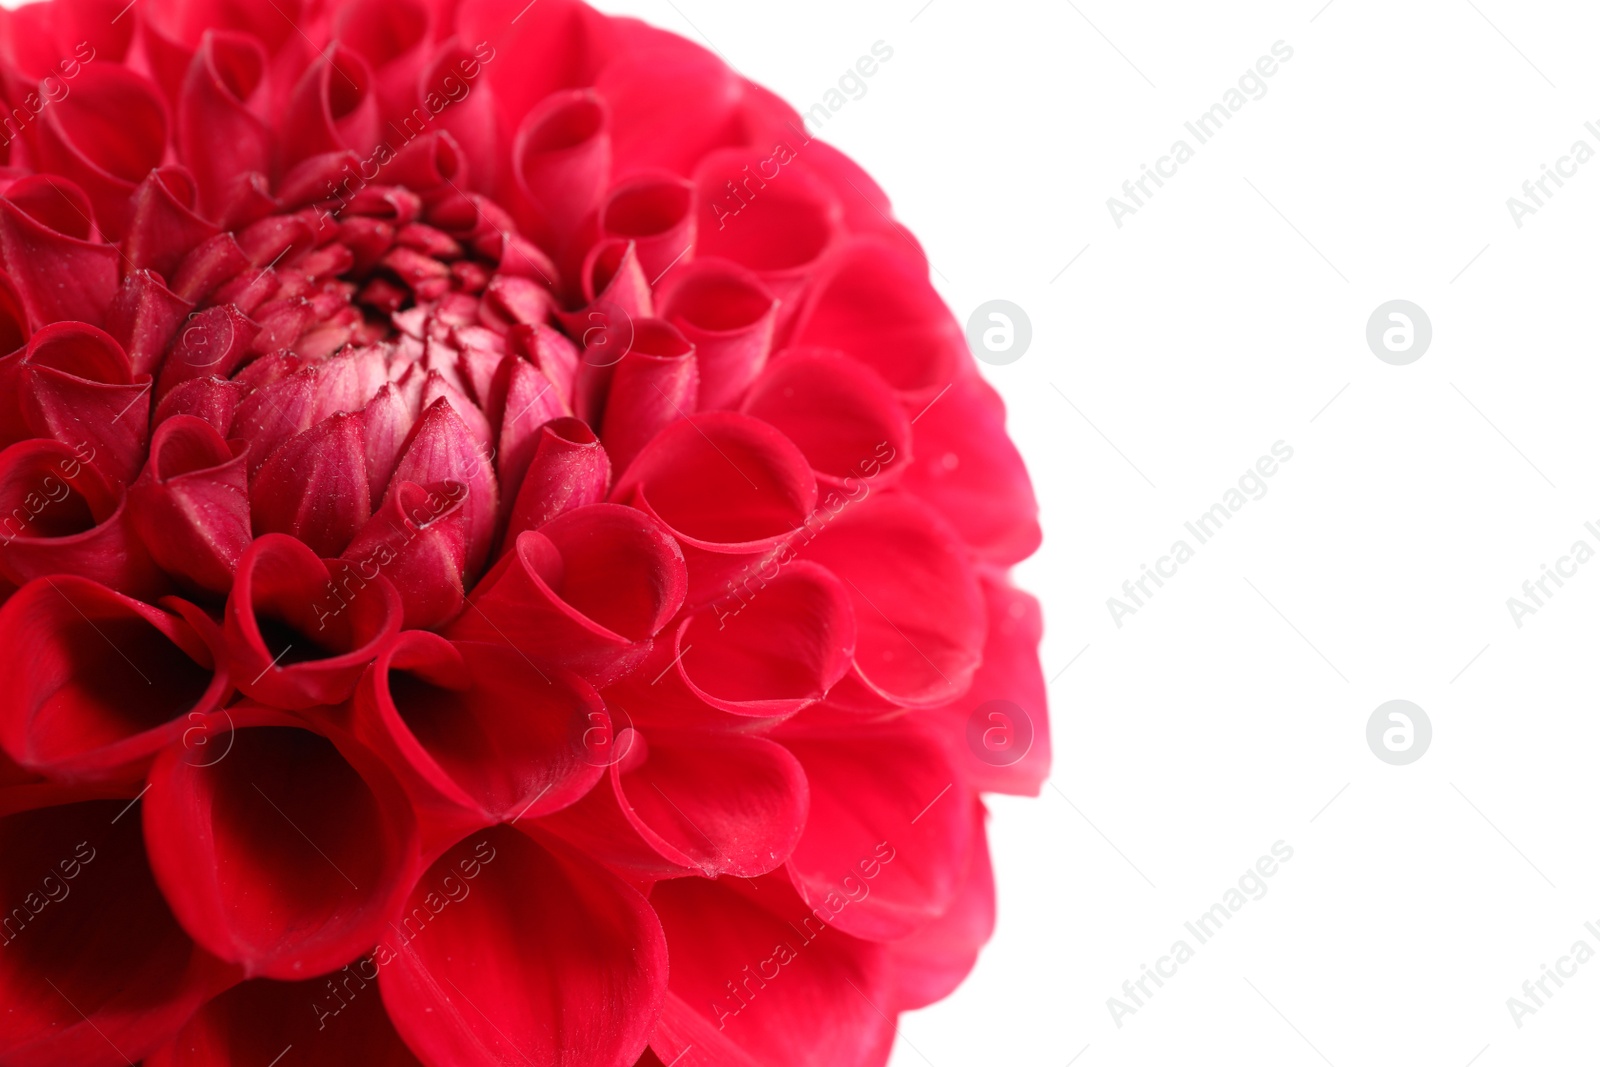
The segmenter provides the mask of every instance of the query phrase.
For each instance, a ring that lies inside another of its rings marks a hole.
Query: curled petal
[[[816,564],[779,557],[702,610],[687,617],[676,627],[671,641],[661,641],[642,670],[606,694],[631,710],[637,722],[672,727],[746,728],[761,721],[782,719],[823,698],[850,670],[855,641],[855,624],[849,591],[831,573]]]
[[[26,344],[30,331],[27,313],[15,284],[4,271],[0,271],[0,353],[10,353]]]
[[[627,316],[636,319],[652,316],[651,278],[645,274],[633,242],[610,238],[597,243],[587,253],[580,276],[582,295],[590,305],[604,304],[616,307]],[[569,325],[575,322],[585,327],[589,324],[588,316],[566,316]]]
[[[912,425],[903,404],[882,378],[869,368],[839,353],[822,350],[787,350],[758,378],[740,409],[775,426],[803,451],[822,487],[848,492],[864,478],[880,488],[892,484],[904,470],[912,454]]]
[[[537,529],[562,513],[604,500],[613,469],[604,448],[589,426],[580,419],[570,418],[551,419],[539,429],[533,454],[517,495],[506,534],[507,545],[512,545],[522,531]]]
[[[349,696],[364,669],[400,627],[403,609],[399,596],[382,575],[367,579],[342,563],[326,564],[301,542],[283,534],[268,534],[255,540],[240,561],[224,615],[224,633],[231,676],[247,695],[278,707],[296,709],[340,702]]]
[[[610,103],[614,116],[613,131],[619,173],[661,169],[685,175],[705,153],[735,141],[734,112],[740,93],[740,79],[717,56],[678,37],[658,32],[631,54],[628,62],[611,63],[595,82],[595,90]]]
[[[666,733],[649,743],[635,730],[626,755],[607,770],[609,779],[572,807],[545,819],[541,824],[582,848],[587,854],[633,876],[672,877],[692,873],[714,878],[724,874],[748,879],[777,869],[791,854],[806,820],[809,797],[804,775],[797,761],[783,746],[764,738],[736,736],[683,740]]]
[[[600,232],[604,236],[634,243],[642,270],[648,279],[659,279],[675,265],[681,266],[692,260],[696,231],[696,215],[694,209],[694,184],[664,171],[637,175],[613,187],[607,194],[600,213]]]
[[[538,668],[506,643],[451,642],[431,633],[409,631],[386,649],[364,676],[353,705],[357,732],[399,770],[419,811],[432,812],[436,823],[455,824],[457,836],[468,829],[545,815],[568,805],[590,790],[601,774],[601,765],[583,745],[589,730],[608,721],[599,697],[588,684],[570,673]]]
[[[135,377],[154,374],[173,339],[193,305],[170,291],[160,276],[148,268],[130,272],[124,279],[107,313],[106,330],[127,350]]]
[[[129,480],[143,463],[151,408],[149,379],[134,380],[129,357],[110,335],[85,323],[53,323],[35,333],[21,359],[19,373],[23,419],[35,436],[52,438],[81,452],[86,450],[94,456],[92,462],[118,481]]]
[[[414,0],[358,0],[341,7],[334,16],[334,30],[339,41],[361,55],[374,74],[375,90],[383,117],[391,121],[408,113],[414,102],[416,80],[428,53],[427,40],[432,28],[428,5]]]
[[[462,40],[494,42],[494,48],[481,56],[486,66],[486,76],[493,86],[504,114],[521,116],[552,92],[567,87],[592,84],[600,67],[612,56],[613,22],[578,0],[543,0],[508,24],[504,5],[497,0],[463,0],[457,10],[457,29]]]
[[[1037,652],[1044,625],[1038,600],[989,573],[980,578],[989,619],[983,659],[966,694],[949,705],[929,713],[929,723],[940,735],[976,790],[1037,796],[1050,769],[1051,749],[1046,687]]]
[[[183,167],[154,168],[143,179],[134,193],[128,230],[122,243],[130,271],[151,270],[165,278],[171,277],[183,259],[193,248],[220,232],[216,225],[196,214],[197,189],[195,180]]]
[[[660,319],[635,320],[633,345],[611,371],[601,423],[601,435],[608,455],[619,470],[623,470],[660,430],[694,412],[701,387],[696,348],[677,328]]]
[[[802,557],[823,564],[849,587],[857,621],[856,677],[890,705],[925,708],[945,703],[967,691],[982,654],[987,619],[976,577],[954,532],[925,505],[902,493],[892,492],[868,496],[855,504],[835,492],[824,511],[833,515],[801,552]]]
[[[215,666],[211,652],[197,633],[178,616],[119,594],[87,579],[63,575],[31,581],[0,607],[0,638],[15,666],[0,697],[0,741],[19,765],[64,781],[138,781],[150,757],[223,702],[231,691],[225,672]]]
[[[683,604],[685,585],[684,560],[675,542],[659,524],[638,511],[612,504],[593,504],[563,513],[537,529],[521,532],[514,546],[473,590],[470,608],[450,627],[451,638],[507,643],[537,661],[568,668],[602,686],[636,667],[650,648],[650,641]]]
[[[167,106],[156,84],[126,67],[110,63],[94,63],[83,66],[68,95],[42,111],[38,147],[44,168],[72,179],[81,186],[94,206],[94,215],[110,239],[121,238],[129,220],[129,199],[138,183],[162,163],[168,132]]]
[[[962,331],[928,279],[928,263],[904,245],[882,236],[853,238],[829,257],[798,314],[790,344],[836,348],[869,365],[902,394],[914,410],[919,410],[969,370],[972,363]]]
[[[200,949],[184,934],[152,876],[141,838],[139,813],[124,798],[64,804],[0,817],[0,899],[19,903],[30,897],[40,905],[20,930],[6,928],[7,945],[0,953],[0,1003],[6,1004],[6,1026],[0,1030],[0,1060],[15,1067],[53,1067],[60,1064],[117,1067],[144,1055],[169,1038],[202,1003],[237,980],[236,972]],[[46,879],[65,894],[46,903],[39,889]]]
[[[549,422],[567,415],[563,398],[556,393],[550,380],[529,362],[516,356],[508,356],[502,360],[495,385],[491,387],[496,399],[492,407],[499,416],[497,464],[501,490],[500,507],[503,514],[512,510],[529,466],[534,460],[545,439],[544,429]]]
[[[808,905],[833,914],[826,920],[848,934],[873,941],[893,941],[907,936],[947,911],[963,886],[973,839],[972,798],[936,741],[909,726],[858,730],[848,738],[810,739],[790,738],[785,742],[804,767],[811,789],[811,812],[805,831],[787,866],[789,878]]]
[[[65,178],[38,174],[13,183],[0,198],[0,254],[34,328],[58,321],[80,321],[100,326],[119,283],[119,254],[116,248],[99,242],[90,214],[90,201],[80,188]]]
[[[343,552],[343,558],[355,565],[358,573],[383,572],[400,596],[403,606],[403,626],[409,629],[430,629],[442,626],[459,614],[465,602],[464,585],[468,533],[462,508],[466,486],[455,482],[436,483],[426,487],[401,481]]]
[[[700,375],[697,409],[706,411],[735,406],[766,364],[771,349],[778,302],[752,273],[726,260],[704,258],[678,271],[660,298],[662,318],[674,324],[694,346]]]
[[[962,377],[918,418],[915,428],[915,461],[906,472],[904,486],[940,511],[978,556],[1003,567],[1022,561],[1038,548],[1042,536],[1038,520],[1038,507],[1029,476],[1016,447],[1005,431],[1005,407],[995,390],[975,374]]]
[[[283,206],[294,208],[302,208],[328,200],[330,196],[337,195],[338,184],[353,175],[358,175],[362,161],[355,151],[347,147],[315,153],[290,167],[277,187],[277,195]],[[350,84],[331,74],[331,79],[337,89],[347,89]],[[307,71],[307,79],[314,80],[317,71]]]
[[[233,304],[209,307],[193,315],[177,334],[161,367],[156,389],[158,400],[163,399],[178,385],[198,377],[228,377],[249,357],[252,345],[259,332],[257,326]]]
[[[309,68],[294,89],[284,119],[284,130],[280,140],[288,164],[298,163],[319,154],[345,150],[368,151],[378,141],[379,123],[377,102],[372,90],[372,72],[364,59],[352,49],[335,43],[326,54]]]
[[[0,572],[18,585],[38,576],[73,574],[91,579],[127,595],[150,599],[168,590],[168,583],[149,556],[131,523],[123,491],[92,465],[92,449],[75,450],[56,441],[41,439],[18,443],[0,452]]]
[[[574,234],[578,226],[596,209],[611,166],[610,114],[603,99],[591,90],[570,90],[549,95],[522,120],[511,149],[515,187],[524,206],[523,228],[542,237],[552,249],[560,249]]]
[[[661,919],[672,955],[670,992],[651,1046],[664,1065],[696,1058],[723,1067],[876,1067],[886,1061],[895,1033],[892,1017],[881,1014],[893,981],[880,949],[830,928],[830,911],[807,908],[781,880],[765,879],[748,895],[733,888],[729,881],[686,878],[658,883],[650,899]],[[872,845],[863,858],[874,859]]]
[[[401,123],[434,113],[434,120],[443,132],[451,136],[459,148],[475,185],[480,188],[493,186],[496,181],[502,136],[493,87],[479,77],[484,68],[462,38],[452,38],[437,45],[434,54],[419,76],[416,95]],[[408,135],[412,126],[404,125]]]
[[[896,991],[892,999],[897,1009],[910,1010],[924,1007],[950,995],[973,968],[980,950],[994,932],[996,909],[994,878],[984,826],[985,812],[981,803],[974,801],[971,858],[962,886],[945,912],[907,937],[886,946],[887,957],[893,962]]]
[[[801,451],[778,431],[755,418],[730,412],[715,412],[679,420],[658,434],[620,477],[610,498],[641,508],[661,521],[682,546],[690,577],[689,603],[704,603],[761,566],[797,534],[818,502],[816,482]]]
[[[223,232],[195,247],[180,263],[169,286],[180,298],[192,302],[199,301],[213,293],[217,288],[251,266],[250,261],[231,232]]]
[[[604,869],[554,843],[540,842],[510,828],[498,827],[468,837],[447,852],[422,876],[405,907],[404,926],[421,932],[380,942],[377,954],[394,960],[380,972],[380,985],[387,1011],[406,1041],[426,1062],[484,1066],[516,1060],[572,1067],[631,1064],[643,1049],[659,1012],[667,974],[666,949],[658,920],[645,899]],[[440,893],[469,893],[478,899],[448,905]]]
[[[184,928],[213,954],[239,964],[248,975],[292,979],[341,966],[371,946],[381,935],[420,865],[417,828],[402,790],[377,759],[347,740],[338,746],[291,717],[269,709],[241,706],[209,716],[203,726],[220,755],[196,759],[184,745],[168,747],[151,769],[143,813],[145,836],[156,878]]]
[[[138,481],[129,490],[129,510],[133,525],[158,565],[189,587],[224,596],[232,585],[233,572],[251,540],[250,513],[243,443],[224,441],[213,424],[192,415],[175,415],[160,424],[152,440],[150,458]]]
[[[195,175],[203,203],[215,218],[226,204],[238,175],[271,171],[271,133],[263,117],[267,58],[259,42],[249,35],[219,29],[206,31],[191,61],[177,97],[175,142],[178,154]]]
[[[783,305],[780,332],[798,309],[818,265],[842,237],[840,197],[808,173],[796,156],[808,144],[797,132],[770,146],[714,152],[698,162],[694,174],[697,191],[697,256],[723,257],[752,270]]]

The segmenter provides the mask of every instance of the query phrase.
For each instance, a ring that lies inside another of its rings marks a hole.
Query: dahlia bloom
[[[1049,765],[1036,602],[1005,577],[1040,539],[1028,477],[917,246],[874,183],[775,98],[681,38],[565,0],[140,0],[52,0],[0,16],[0,790],[0,1066],[299,1064],[873,1066],[888,1058],[896,1013],[941,999],[966,975],[993,926],[994,900],[980,792],[1036,793]]]

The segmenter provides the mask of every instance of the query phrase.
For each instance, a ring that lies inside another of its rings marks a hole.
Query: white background
[[[902,1019],[896,1065],[1498,1065],[1593,1063],[1600,959],[1584,967],[1518,1029],[1505,1002],[1582,937],[1600,952],[1600,868],[1594,853],[1598,559],[1516,628],[1505,601],[1599,524],[1594,320],[1600,160],[1592,161],[1517,229],[1505,200],[1600,126],[1600,15],[1589,5],[1484,0],[1183,3],[814,0],[756,5],[728,0],[604,0],[707,45],[805,111],[878,39],[895,53],[824,132],[874,174],[927,249],[941,290],[962,321],[983,300],[1009,298],[1032,317],[1033,345],[1019,362],[985,370],[1004,395],[1043,508],[1045,546],[1017,577],[1044,600],[1056,766],[1040,799],[996,798],[991,829],[1000,888],[999,930],[968,983],[948,1001]],[[1120,630],[1104,604],[1281,439],[1295,457]],[[1279,839],[1295,852],[1252,902],[1119,1029],[1105,1003],[1174,941]],[[1364,741],[1368,716],[1394,697],[1419,703],[1435,728],[1431,749],[1409,767],[1380,763]],[[1432,347],[1409,367],[1380,363],[1364,341],[1368,316],[1396,297],[1417,302],[1433,321]],[[1184,129],[1280,39],[1295,53],[1214,140],[1200,147]],[[1182,136],[1197,155],[1119,230],[1105,201]]]

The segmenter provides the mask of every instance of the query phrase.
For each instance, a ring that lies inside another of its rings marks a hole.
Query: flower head
[[[1004,575],[1039,542],[1029,480],[918,248],[873,182],[776,99],[683,39],[564,0],[358,0],[354,3],[54,0],[0,17],[0,478],[0,1064],[198,1066],[239,1062],[612,1065],[694,1063],[873,1065],[887,1057],[894,1013],[944,997],[970,968],[994,921],[980,791],[1037,792],[1049,761],[1036,603]]]

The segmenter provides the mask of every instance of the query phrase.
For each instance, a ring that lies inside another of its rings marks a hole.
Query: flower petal
[[[814,349],[786,349],[754,384],[739,410],[775,425],[804,452],[821,486],[850,491],[852,482],[870,478],[878,489],[892,484],[905,469],[912,453],[912,424],[897,396],[874,370],[839,353]]]
[[[52,438],[80,451],[86,448],[94,455],[93,462],[119,483],[130,480],[144,462],[151,406],[149,379],[134,380],[130,359],[119,344],[107,332],[83,323],[59,322],[40,329],[32,336],[19,364],[22,417],[35,436]]]
[[[443,625],[459,614],[465,600],[463,572],[466,564],[467,532],[461,506],[466,496],[466,486],[456,482],[435,483],[426,487],[401,481],[345,550],[342,557],[355,565],[358,574],[383,572],[398,593],[404,607],[403,627],[429,630]]]
[[[960,328],[928,279],[928,263],[903,244],[883,236],[853,238],[832,254],[826,268],[822,268],[798,316],[790,342],[795,345],[837,348],[873,367],[916,411],[933,401],[941,391],[969,371],[973,361]]]
[[[167,106],[157,85],[130,68],[112,63],[84,64],[68,93],[42,112],[37,140],[42,169],[63,175],[78,183],[94,206],[94,216],[110,239],[122,237],[129,220],[129,198],[150,171],[162,164],[168,133]]]
[[[861,730],[848,738],[788,738],[785,743],[801,762],[811,786],[811,812],[806,829],[787,866],[790,879],[809,905],[823,910],[825,919],[846,933],[873,941],[893,941],[910,935],[921,926],[945,913],[962,887],[974,833],[969,793],[936,742],[915,728],[901,726]]]
[[[646,318],[634,320],[634,343],[611,371],[600,427],[605,450],[618,470],[623,470],[660,430],[694,412],[700,382],[696,349],[677,328],[660,319]]]
[[[891,987],[880,949],[830,929],[816,911],[809,911],[780,881],[767,879],[751,894],[730,889],[726,880],[678,879],[657,884],[651,894],[672,951],[670,994],[651,1046],[664,1063],[699,1062],[726,1067],[881,1067],[894,1038],[894,1022],[886,1015]]]
[[[458,831],[539,816],[573,803],[597,782],[601,769],[582,745],[585,733],[605,711],[593,689],[576,676],[551,669],[542,671],[505,644],[450,642],[432,633],[409,631],[388,647],[369,670],[357,691],[354,706],[355,729],[372,747],[385,753],[402,774],[420,810],[442,811],[440,822],[454,816]]]
[[[544,819],[540,824],[584,849],[591,856],[635,876],[668,877],[689,873],[715,878],[723,874],[747,879],[776,869],[791,855],[805,823],[809,800],[805,777],[798,762],[783,746],[763,738],[732,735],[714,738],[661,734],[649,743],[636,731],[624,757],[608,769],[609,779],[573,806]]]
[[[266,107],[267,56],[255,37],[219,28],[205,32],[189,66],[175,103],[175,149],[196,177],[203,204],[215,218],[224,206],[237,176],[253,172],[268,173],[272,165],[270,131],[261,113]]]
[[[732,149],[707,154],[695,167],[694,178],[697,188],[697,256],[719,256],[751,269],[783,304],[779,332],[801,308],[804,295],[825,256],[842,238],[840,198],[802,166],[796,154],[808,150],[798,130],[769,147]]]
[[[324,972],[350,961],[377,941],[419,868],[417,828],[401,788],[373,756],[346,739],[337,745],[281,712],[243,705],[209,716],[203,725],[218,754],[195,758],[188,746],[171,746],[154,762],[144,803],[144,829],[154,875],[186,930],[210,951],[242,966],[248,975],[292,979]]]
[[[241,1062],[275,1067],[339,1067],[356,1062],[368,1067],[424,1067],[400,1039],[385,1012],[375,983],[378,973],[375,961],[364,957],[330,977],[297,982],[256,979],[239,984],[198,1011],[168,1044],[145,1058],[145,1067],[230,1067]]]
[[[780,720],[823,698],[850,668],[855,645],[855,622],[850,593],[827,569],[812,563],[774,558],[767,570],[753,575],[706,608],[685,617],[668,640],[660,640],[642,670],[606,694],[636,711],[637,722],[676,728],[746,729],[764,720]]]
[[[360,413],[333,415],[278,446],[259,469],[251,485],[251,512],[256,533],[285,533],[297,538],[322,557],[339,556],[370,517],[370,490],[366,478],[365,436]]]
[[[690,580],[689,603],[698,605],[722,593],[726,586],[755,571],[798,532],[817,504],[816,482],[805,459],[793,443],[769,425],[751,417],[730,412],[714,412],[677,421],[656,436],[618,480],[610,499],[639,507],[663,522],[682,546]]]
[[[1043,627],[1039,601],[993,574],[984,574],[981,580],[989,622],[982,662],[967,693],[949,705],[929,712],[926,721],[945,741],[972,785],[978,790],[1037,796],[1050,771],[1051,749],[1046,687],[1039,661],[1038,649]]]
[[[909,1010],[924,1007],[951,994],[974,966],[980,949],[987,943],[994,930],[996,911],[994,878],[984,826],[985,812],[980,802],[973,801],[974,830],[970,864],[962,886],[948,910],[907,937],[886,946],[887,957],[893,962],[896,992],[893,998],[896,1009]]]
[[[174,919],[152,876],[141,839],[139,815],[125,799],[64,804],[0,817],[0,899],[16,903],[28,919],[19,929],[15,909],[8,916],[0,958],[0,1002],[6,1025],[0,1028],[0,1059],[10,1067],[118,1067],[142,1056],[170,1037],[207,998],[236,981],[236,973],[194,945]]]
[[[700,375],[697,409],[710,410],[736,406],[766,364],[771,348],[779,303],[753,273],[725,259],[703,258],[678,270],[659,297],[662,317],[677,326],[694,346]]]
[[[192,304],[171,292],[160,276],[147,268],[129,272],[124,279],[107,313],[106,329],[127,351],[135,376],[151,375],[157,370],[169,344],[193,308]]]
[[[80,321],[99,326],[119,284],[119,252],[114,246],[100,243],[90,217],[90,202],[82,190],[68,179],[47,175],[35,175],[14,182],[0,198],[0,258],[16,287],[34,329],[58,321]]]
[[[132,271],[151,270],[166,278],[171,277],[179,263],[195,247],[220,232],[217,226],[196,214],[197,182],[184,167],[171,166],[151,170],[134,192],[128,231],[123,240],[123,250]]]
[[[496,479],[484,445],[477,440],[446,398],[442,395],[426,408],[412,429],[397,461],[388,492],[393,493],[395,484],[407,481],[421,485],[451,480],[465,485],[468,491],[464,507],[468,536],[467,572],[474,577],[479,573],[488,554],[493,537],[498,495]]]
[[[366,666],[400,627],[403,608],[398,593],[382,575],[368,580],[343,563],[326,563],[300,541],[282,534],[267,534],[255,540],[241,559],[224,614],[224,633],[230,673],[243,693],[281,708],[298,709],[341,702],[350,695]]]
[[[87,579],[61,575],[29,582],[0,607],[0,647],[7,648],[13,667],[0,698],[0,741],[20,765],[62,781],[138,781],[150,758],[205,714],[220,706],[232,691],[225,671],[214,665],[212,653],[194,630],[178,616],[119,594]]]
[[[598,220],[602,236],[633,242],[644,274],[648,279],[657,280],[675,265],[684,265],[692,259],[696,230],[693,183],[665,171],[638,174],[612,187],[606,195]]]
[[[169,584],[151,559],[131,524],[124,492],[91,463],[95,453],[88,446],[75,450],[54,440],[38,439],[18,443],[0,452],[0,571],[18,585],[38,576],[70,573],[89,578],[127,595],[152,598],[168,591]]]
[[[158,565],[188,587],[224,596],[231,587],[235,568],[251,540],[250,513],[243,443],[224,441],[213,425],[192,415],[175,415],[160,424],[152,438],[150,458],[142,475],[129,490],[129,513],[136,531]]]
[[[560,514],[537,530],[520,533],[514,546],[472,591],[471,606],[447,631],[453,639],[507,643],[533,660],[571,669],[602,686],[636,667],[648,651],[651,640],[683,603],[686,579],[683,558],[675,542],[659,524],[640,512],[613,504],[593,504]]]
[[[851,591],[857,622],[856,668],[859,679],[882,699],[904,707],[928,707],[946,703],[966,691],[981,660],[985,630],[984,606],[975,575],[954,533],[929,507],[900,492],[878,493],[844,505],[799,554],[820,563],[837,575]]]
[[[283,119],[284,127],[279,142],[285,153],[284,163],[293,165],[320,154],[349,149],[366,153],[379,139],[379,120],[371,69],[359,53],[336,42],[306,72],[294,89]]]
[[[644,898],[591,861],[502,826],[472,835],[444,854],[418,882],[406,907],[404,926],[379,946],[380,986],[389,1015],[410,1046],[429,1062],[476,1067],[523,1061],[562,1067],[624,1067],[640,1055],[653,1028],[666,986],[666,947],[657,918]]]
[[[505,535],[507,548],[514,546],[517,536],[525,530],[537,529],[565,512],[604,500],[610,481],[612,466],[604,448],[587,424],[574,417],[548,420],[539,430],[535,450],[522,481]]]
[[[611,167],[611,139],[609,129],[609,111],[603,99],[592,90],[575,89],[551,94],[523,117],[511,149],[513,172],[521,210],[519,223],[551,253],[559,252],[598,205]]]

